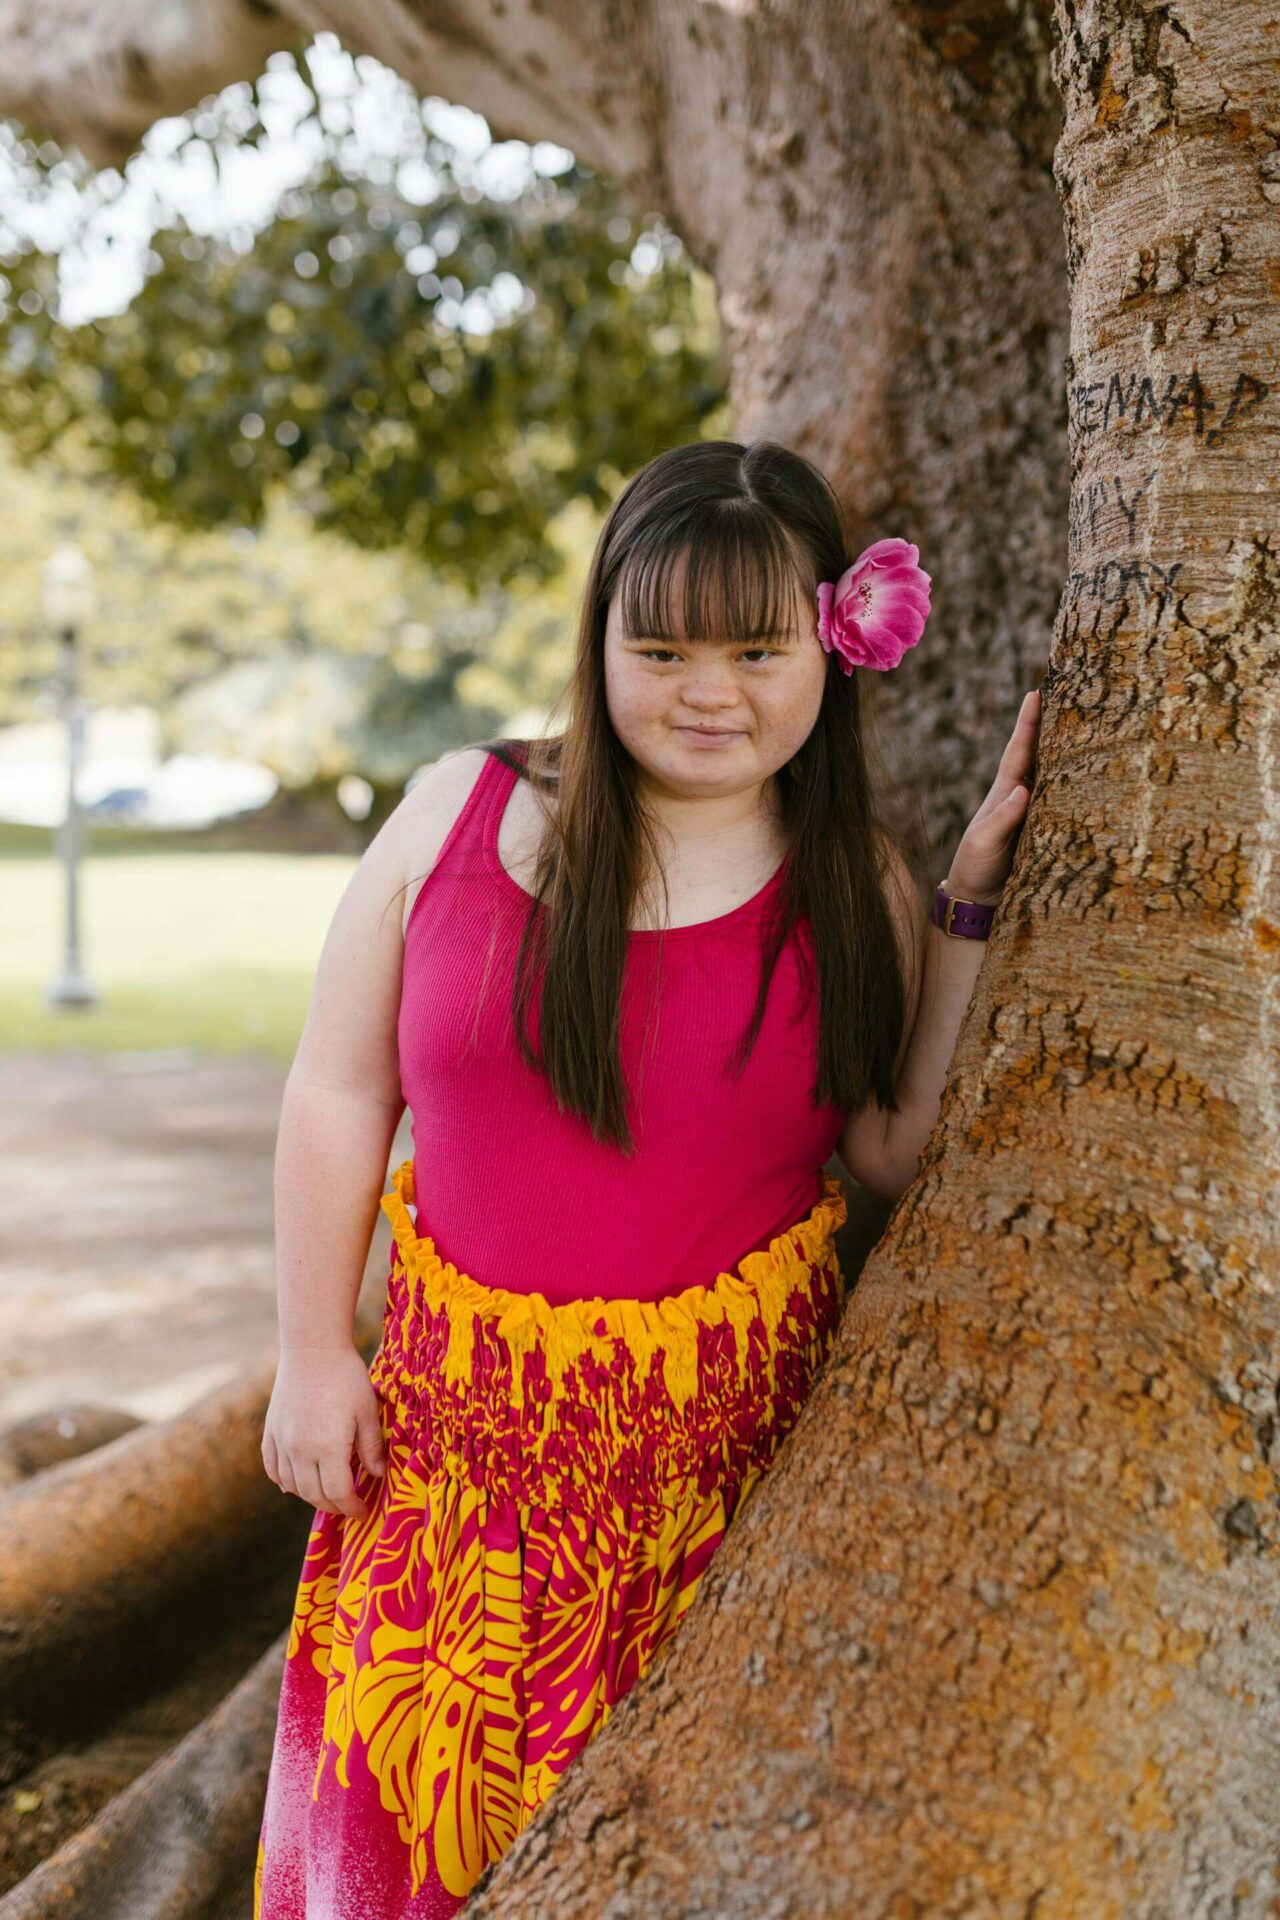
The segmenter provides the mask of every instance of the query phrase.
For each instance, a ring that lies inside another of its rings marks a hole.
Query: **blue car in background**
[[[81,810],[86,817],[110,820],[127,820],[145,813],[149,798],[148,788],[138,786],[122,786],[107,791],[92,802],[82,803]]]

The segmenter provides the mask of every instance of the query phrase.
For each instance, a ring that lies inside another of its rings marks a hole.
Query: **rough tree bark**
[[[920,1176],[894,1212],[807,1411],[716,1557],[681,1632],[478,1891],[470,1911],[493,1916],[1021,1916],[1140,1920],[1274,1914],[1280,1901],[1280,1620],[1277,1616],[1280,1150],[1275,1011],[1280,950],[1276,508],[1277,181],[1280,31],[1268,0],[1057,0],[1055,65],[1066,113],[1055,155],[1070,265],[1070,509],[1057,547],[1058,228],[1048,209],[1033,10],[975,4],[696,8],[672,3],[626,11],[382,9],[371,48],[415,78],[491,113],[497,131],[546,134],[615,157],[717,271],[733,345],[742,430],[776,432],[824,460],[876,531],[908,531],[937,562],[940,621],[932,674],[885,685],[885,719],[913,727],[920,760],[963,793],[1019,686],[1042,656],[1029,623],[1050,576],[1058,599],[1034,802]],[[967,695],[951,747],[934,674]],[[338,8],[307,7],[306,20],[342,28]],[[891,708],[930,678],[932,704]]]
[[[856,1289],[835,1355],[761,1500],[725,1541],[682,1637],[482,1888],[470,1911],[493,1916],[640,1914],[1086,1916],[1091,1920],[1273,1915],[1280,1904],[1280,1628],[1277,1513],[1280,1235],[1276,996],[1280,945],[1280,792],[1275,743],[1280,620],[1276,487],[1278,41],[1270,7],[1062,2],[1058,65],[1067,113],[1058,158],[1072,275],[1070,568],[1056,624],[1035,803],[922,1170]]]

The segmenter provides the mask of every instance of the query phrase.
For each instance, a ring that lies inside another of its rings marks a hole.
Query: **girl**
[[[793,1425],[833,1341],[845,1288],[833,1240],[847,1209],[830,1157],[885,1199],[908,1185],[936,1115],[951,1054],[1027,802],[1039,700],[1028,695],[989,796],[965,834],[925,931],[904,859],[877,823],[866,770],[858,666],[886,670],[921,636],[930,583],[906,541],[881,540],[848,566],[840,505],[819,471],[778,443],[698,442],[658,456],[624,487],[603,527],[586,585],[567,724],[545,740],[490,742],[445,756],[414,786],[370,845],[335,914],[283,1103],[276,1167],[281,1352],[261,1450],[270,1479],[316,1508],[296,1597],[255,1873],[254,1920],[433,1920],[456,1912],[679,1626],[719,1541]],[[352,1341],[355,1300],[379,1203],[394,1230],[382,1343],[368,1370]],[[382,1193],[393,1135],[407,1102],[415,1150]]]

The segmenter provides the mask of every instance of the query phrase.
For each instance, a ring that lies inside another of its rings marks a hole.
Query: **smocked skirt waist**
[[[846,1288],[833,1241],[848,1212],[841,1182],[824,1174],[822,1198],[806,1216],[706,1286],[692,1286],[653,1301],[601,1298],[552,1304],[545,1294],[491,1288],[441,1258],[415,1215],[412,1159],[401,1164],[381,1202],[393,1232],[382,1342],[369,1373],[384,1405],[389,1445],[407,1447],[427,1471],[448,1474],[531,1507],[597,1514],[618,1508],[635,1519],[756,1477],[793,1424],[834,1339]]]

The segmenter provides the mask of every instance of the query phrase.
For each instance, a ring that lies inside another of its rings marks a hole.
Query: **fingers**
[[[318,1461],[299,1459],[292,1462],[293,1478],[295,1482],[294,1490],[304,1502],[322,1512],[332,1513],[337,1512],[325,1493],[321,1480]]]
[[[339,1512],[346,1517],[358,1521],[367,1520],[369,1510],[364,1502],[354,1491],[353,1477],[349,1461],[342,1462],[333,1459],[317,1462],[317,1476],[320,1483],[322,1500],[328,1504],[328,1510]]]
[[[976,817],[997,806],[1004,805],[1021,784],[1024,791],[1029,789],[1033,776],[1039,724],[1039,693],[1034,690],[1024,697],[1014,730],[1001,756],[997,775]]]
[[[1040,717],[1040,691],[1034,688],[1024,696],[1014,730],[1001,755],[996,776],[973,817],[976,823],[1007,802],[1020,784],[1028,791],[1032,780]]]
[[[338,1514],[357,1520],[367,1519],[369,1511],[367,1505],[354,1490],[354,1481],[349,1457],[293,1455],[277,1444],[273,1435],[267,1433],[262,1442],[262,1457],[268,1477],[283,1491],[294,1495],[323,1512]],[[362,1422],[363,1443],[360,1449],[361,1461],[369,1472],[381,1475],[385,1469],[380,1423],[375,1412],[370,1432],[367,1421]]]
[[[992,823],[990,831],[985,837],[989,846],[993,847],[1005,841],[1011,831],[1010,822],[1024,812],[1029,802],[1030,796],[1028,786],[1019,782],[990,809],[988,820]]]
[[[333,1511],[323,1492],[316,1463],[290,1454],[285,1448],[276,1446],[273,1441],[278,1470],[271,1476],[283,1492],[294,1495],[322,1511]]]
[[[381,1404],[366,1374],[346,1406],[336,1402],[321,1419],[312,1405],[293,1408],[293,1399],[307,1400],[306,1385],[285,1393],[286,1410],[269,1408],[260,1449],[265,1472],[283,1492],[291,1493],[321,1512],[363,1522],[370,1517],[371,1507],[356,1489],[356,1476],[381,1479],[387,1468]]]
[[[1001,759],[1001,771],[1006,772],[1019,765],[1029,765],[1038,734],[1040,715],[1040,697],[1037,689],[1024,696],[1014,728]]]
[[[375,1396],[368,1407],[359,1417],[357,1423],[356,1447],[360,1458],[367,1471],[377,1476],[385,1472],[385,1458],[381,1422],[378,1404]]]
[[[1017,783],[1000,800],[991,795],[971,824],[966,836],[971,842],[976,853],[988,858],[1007,845],[1015,833],[1021,830],[1021,819],[1029,805],[1030,791],[1025,783]]]
[[[1009,807],[1011,803],[1027,799],[1029,794],[1028,784],[1023,781],[1015,781],[1008,787],[1003,777],[995,782],[973,817],[972,826],[976,826]]]

